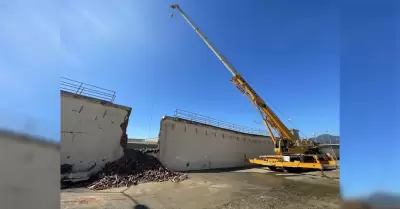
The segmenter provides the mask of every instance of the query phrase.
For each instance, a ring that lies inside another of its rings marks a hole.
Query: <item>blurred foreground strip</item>
[[[46,140],[24,134],[14,132],[7,130],[0,130],[0,165],[2,169],[0,169],[0,198],[1,208],[30,209],[34,208],[47,209],[59,208],[60,202],[59,190],[60,186],[59,180],[60,176],[60,156],[59,158],[60,150],[59,144]]]
[[[376,193],[367,197],[361,198],[357,200],[347,200],[342,202],[342,208],[345,209],[400,209],[400,195],[398,195],[387,193]]]

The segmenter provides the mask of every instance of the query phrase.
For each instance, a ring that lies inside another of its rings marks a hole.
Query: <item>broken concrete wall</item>
[[[30,208],[41,209],[50,209],[59,208],[60,200],[59,190],[60,186],[60,172],[59,168],[60,158],[60,154],[59,145],[51,142],[43,141],[33,137],[6,131],[0,129],[0,163],[1,167],[0,172],[1,179],[0,184],[0,198],[1,208],[5,208],[26,209]]]
[[[274,154],[273,143],[269,137],[241,133],[229,130],[175,118],[165,117],[161,121],[159,139],[159,149],[160,147],[159,158],[160,162],[169,169],[176,171],[184,171],[238,167],[248,166],[247,159],[256,157],[267,154]]]
[[[63,179],[74,181],[83,180],[98,172],[107,163],[118,159],[123,156],[123,149],[126,147],[127,141],[126,129],[131,111],[131,108],[119,105],[93,98],[62,91],[61,92],[61,152],[60,156],[61,160],[61,173]]]

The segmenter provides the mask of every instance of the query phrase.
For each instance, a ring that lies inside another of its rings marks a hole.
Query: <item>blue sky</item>
[[[117,91],[116,103],[133,108],[127,134],[132,137],[157,136],[159,127],[159,121],[163,115],[171,115],[178,108],[238,124],[265,129],[262,125],[252,122],[261,118],[255,109],[230,82],[230,74],[183,19],[177,15],[171,20],[168,5],[175,2],[139,1],[63,1],[61,11],[57,12],[44,5],[18,5],[24,8],[15,13],[10,9],[6,9],[7,18],[13,21],[1,24],[8,33],[2,35],[2,45],[15,51],[2,62],[4,69],[14,69],[5,73],[10,83],[19,76],[25,76],[43,92],[37,99],[53,96],[57,91],[39,83],[40,79],[53,78],[58,75]],[[271,103],[283,113],[282,120],[287,123],[288,119],[306,135],[328,131],[339,135],[339,22],[337,9],[326,3],[294,3],[284,2],[278,3],[255,1],[246,4],[242,1],[207,1],[197,3],[190,1],[180,1],[181,6],[211,40],[267,102]],[[46,111],[55,111],[59,101],[39,103],[32,109],[11,109],[6,114],[19,114],[18,120],[21,127],[52,138],[59,137],[57,132],[48,132],[48,127],[59,127],[58,114],[42,114]],[[18,107],[25,96],[12,94],[4,107]],[[27,66],[15,58],[21,51],[30,62],[35,62],[35,66]],[[29,126],[29,120],[42,121]],[[151,115],[153,117],[150,133],[148,133]],[[33,38],[22,33],[33,32]],[[153,98],[156,97],[153,111]],[[55,63],[59,64],[56,72]]]
[[[63,1],[60,6],[56,1],[42,0],[34,4],[23,1],[2,2],[0,8],[0,93],[4,99],[0,103],[0,126],[44,136],[59,141],[59,75],[117,91],[116,103],[133,108],[128,129],[129,137],[151,137],[158,135],[159,121],[163,115],[170,115],[178,108],[242,125],[260,128],[265,128],[252,122],[261,118],[255,109],[230,82],[230,74],[183,19],[178,14],[171,20],[168,7],[173,1],[87,1]],[[388,188],[394,182],[375,182],[370,185],[353,183],[361,178],[382,174],[375,170],[365,173],[345,172],[357,166],[358,159],[350,150],[355,150],[361,140],[366,150],[373,147],[375,152],[395,159],[394,152],[386,152],[382,149],[375,150],[376,140],[395,139],[394,131],[378,132],[379,125],[389,122],[381,112],[374,115],[369,111],[377,109],[376,103],[362,102],[374,95],[377,101],[388,101],[394,97],[384,96],[379,89],[391,84],[387,80],[396,76],[376,73],[365,73],[375,65],[365,64],[377,54],[369,55],[361,48],[351,54],[343,44],[366,44],[362,41],[354,42],[361,33],[354,28],[364,21],[355,19],[346,23],[334,2],[312,1],[196,1],[180,0],[180,5],[208,37],[264,99],[282,112],[278,114],[286,124],[289,118],[305,134],[328,132],[339,135],[339,102],[349,104],[346,109],[341,109],[342,163],[342,183],[346,195],[359,194],[358,188]],[[385,75],[386,82],[366,91],[361,83],[353,80],[361,75],[353,69],[363,70],[363,75],[375,79]],[[382,28],[371,35],[378,40],[372,47],[389,47],[392,40],[378,37],[385,34]],[[358,68],[352,58],[364,61],[364,65]],[[393,58],[378,53],[381,62]],[[358,130],[357,136],[343,130]],[[395,107],[387,106],[380,111],[389,111]],[[352,60],[342,60],[342,55],[348,55]],[[366,53],[359,57],[350,56],[360,52]],[[388,64],[379,70],[394,68]],[[348,11],[348,18],[358,17]],[[373,162],[372,153],[365,157]],[[361,96],[360,100],[352,103],[356,96]],[[364,129],[368,125],[374,125],[374,129]],[[364,149],[358,149],[356,153],[361,155]],[[344,90],[345,85],[355,85]],[[342,93],[338,90],[342,81]],[[368,120],[373,115],[377,120]],[[348,119],[345,123],[344,118],[357,115]],[[153,118],[148,134],[151,117]],[[345,25],[347,34],[343,34]],[[396,129],[388,125],[389,130]],[[153,97],[155,102],[153,111]]]
[[[115,90],[117,94],[117,103],[132,107],[133,111],[128,130],[129,135],[135,137],[157,136],[160,117],[165,114],[170,115],[177,108],[186,110],[243,125],[263,127],[252,122],[260,118],[254,108],[230,83],[230,74],[183,19],[177,14],[173,19],[169,18],[168,2],[161,4],[151,1],[130,3],[126,1],[107,6],[77,3],[65,5],[65,9],[61,40],[64,48],[69,56],[62,68],[62,75],[71,78]],[[216,3],[209,1],[196,4],[182,0],[181,5],[211,40],[266,100],[271,102],[287,116],[283,120],[291,119],[305,133],[330,131],[338,134],[339,97],[338,50],[337,20],[335,12],[326,5],[322,5],[317,13],[310,8],[303,11],[295,9],[296,5],[280,4],[251,3],[246,7],[242,7],[243,2],[220,1]],[[150,136],[148,132],[151,115],[153,116]],[[153,95],[155,99],[155,105],[153,109]],[[323,18],[314,18],[322,14]],[[296,87],[293,83],[300,83]]]
[[[398,106],[400,91],[400,74],[398,58],[400,46],[398,41],[400,32],[399,23],[399,4],[394,1],[382,1],[381,3],[367,4],[361,7],[356,4],[349,4],[341,9],[341,48],[340,101],[341,159],[341,181],[343,195],[348,196],[366,195],[374,191],[396,191],[400,196],[400,182],[398,178],[399,174],[400,156],[396,153],[400,146],[399,123],[400,116]]]

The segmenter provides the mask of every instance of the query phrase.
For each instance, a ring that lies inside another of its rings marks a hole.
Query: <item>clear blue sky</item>
[[[171,115],[178,108],[238,124],[265,129],[262,125],[252,122],[261,119],[256,110],[230,82],[231,75],[211,52],[181,16],[169,17],[169,5],[175,1],[158,2],[154,1],[116,1],[106,3],[97,1],[67,1],[62,4],[63,9],[59,12],[61,24],[55,18],[45,19],[53,15],[51,11],[44,11],[40,14],[29,11],[12,14],[9,9],[7,14],[13,21],[6,26],[6,41],[1,44],[10,48],[16,44],[21,45],[19,50],[25,50],[26,55],[45,56],[56,56],[49,50],[59,50],[61,65],[57,67],[59,75],[116,91],[117,95],[116,103],[134,108],[129,122],[128,133],[130,137],[152,137],[158,134],[160,118],[164,115]],[[305,134],[329,132],[339,135],[339,27],[338,10],[328,3],[306,3],[254,1],[250,2],[225,0],[216,2],[209,0],[195,3],[191,1],[179,1],[182,7],[211,40],[267,102],[270,102],[282,112],[281,118],[288,124],[288,119]],[[40,104],[34,111],[18,110],[20,115],[26,115],[46,121],[47,125],[36,124],[32,129],[49,137],[59,137],[57,132],[47,132],[47,126],[58,127],[58,115],[48,115],[42,114],[49,108],[54,109],[58,101],[53,101],[45,105]],[[27,49],[25,43],[17,43],[19,37],[13,34],[35,28],[39,29],[35,35],[46,45],[29,42],[34,45]],[[26,76],[49,76],[55,73],[54,66],[39,63],[40,75],[33,71]],[[25,74],[27,67],[22,63],[14,63],[12,55],[2,62],[4,66],[18,69]],[[18,106],[19,101],[14,94],[9,101],[1,106],[13,107]],[[44,98],[54,94],[55,89],[48,89],[40,96]],[[149,135],[148,131],[151,114],[153,118]],[[58,39],[62,46],[53,46]],[[152,111],[153,95],[155,99],[155,107]]]
[[[61,11],[55,1],[43,0],[30,4],[21,0],[0,6],[0,93],[2,97],[0,117],[0,126],[32,133],[59,141],[59,75],[117,91],[116,103],[133,107],[128,129],[129,137],[150,137],[158,135],[159,121],[163,115],[171,115],[176,108],[187,110],[238,124],[260,128],[264,127],[253,123],[260,118],[253,106],[230,83],[230,74],[183,19],[178,14],[171,20],[168,7],[173,1],[81,1],[63,1]],[[379,134],[363,127],[363,123],[375,124],[374,131],[386,120],[378,120],[384,114],[376,114],[377,120],[367,120],[376,104],[362,101],[374,94],[376,101],[389,101],[390,97],[379,94],[379,88],[391,83],[380,84],[362,94],[356,91],[363,85],[353,80],[361,75],[353,69],[363,71],[362,75],[371,77],[388,76],[386,80],[395,76],[376,73],[365,73],[370,65],[359,67],[352,63],[353,57],[369,62],[370,56],[355,57],[351,56],[364,50],[348,53],[342,43],[353,44],[353,40],[343,39],[343,20],[336,3],[324,1],[244,1],[218,0],[194,1],[180,0],[180,4],[192,19],[264,99],[277,107],[285,115],[278,114],[286,124],[289,117],[304,134],[328,132],[339,135],[339,100],[340,69],[342,68],[342,84],[349,87],[342,90],[341,102],[350,105],[341,110],[341,132],[353,126],[360,132],[356,135],[342,133],[342,183],[346,195],[360,194],[359,188],[386,188],[381,181],[375,182],[371,180],[372,176],[382,174],[373,169],[373,154],[379,153],[386,158],[394,157],[394,151],[375,150],[371,153],[364,151],[371,163],[362,165],[372,167],[368,173],[346,172],[353,169],[359,161],[350,151],[357,148],[356,143],[363,141],[366,150],[376,146],[376,140],[395,139],[391,131]],[[362,20],[347,23],[346,36],[356,40],[361,33],[354,29]],[[389,39],[376,37],[385,34],[376,30],[371,34],[386,46],[391,43]],[[148,132],[151,115],[153,117],[150,134]],[[378,53],[383,61],[390,58]],[[360,116],[343,120],[351,114]],[[348,11],[349,18],[358,16]],[[356,184],[358,180],[372,184]],[[343,54],[351,60],[342,60]],[[350,102],[360,95],[360,100]],[[154,96],[156,105],[152,110]],[[381,111],[390,111],[389,106]],[[364,148],[356,152],[360,155]],[[386,126],[392,131],[394,127]]]
[[[344,196],[366,195],[375,191],[396,191],[400,196],[400,185],[399,174],[400,156],[398,150],[400,146],[399,123],[400,116],[398,106],[400,91],[399,48],[400,50],[399,34],[400,6],[398,1],[378,1],[374,3],[369,2],[360,7],[360,4],[350,3],[341,9],[341,37],[340,64],[341,69],[340,80],[340,97],[341,163],[341,182]]]
[[[150,137],[158,135],[160,118],[165,114],[170,115],[177,108],[248,126],[265,128],[252,122],[260,118],[255,109],[230,82],[231,75],[184,20],[179,14],[170,19],[168,5],[174,1],[166,1],[162,4],[155,1],[122,1],[113,4],[73,3],[66,4],[62,17],[61,44],[66,53],[61,73],[63,76],[115,90],[117,94],[116,102],[133,108],[127,135],[134,137],[147,137],[151,115],[153,115]],[[339,88],[338,25],[337,10],[325,4],[310,5],[282,3],[251,2],[244,5],[244,1],[206,1],[199,3],[180,1],[182,7],[212,41],[265,99],[270,102],[286,115],[285,122],[290,118],[305,134],[328,131],[339,134]],[[152,112],[153,95],[155,98],[155,106]]]

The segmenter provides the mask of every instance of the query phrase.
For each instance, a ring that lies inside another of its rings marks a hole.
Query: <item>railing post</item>
[[[78,94],[79,91],[83,84],[84,83],[80,83],[80,85],[75,93]]]
[[[111,102],[115,101],[116,96],[116,92],[106,89],[81,82],[66,78],[62,77],[60,77],[61,86],[61,90],[69,92],[74,94],[81,95],[82,95],[85,90],[85,96],[93,97],[94,98],[107,101],[107,102]]]

